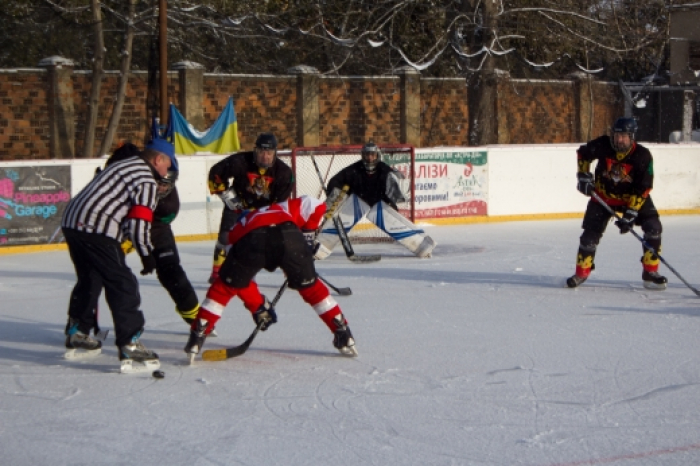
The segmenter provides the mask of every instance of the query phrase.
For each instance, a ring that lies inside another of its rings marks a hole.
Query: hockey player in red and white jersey
[[[262,322],[260,330],[264,331],[277,321],[276,311],[260,292],[253,277],[263,268],[271,272],[279,267],[285,272],[289,287],[297,290],[303,299],[312,307],[334,335],[333,345],[345,356],[356,356],[355,343],[347,322],[338,304],[330,294],[326,286],[318,279],[313,260],[316,231],[323,220],[326,207],[320,200],[306,196],[302,196],[242,214],[240,219],[229,232],[229,250],[219,272],[219,276],[210,287],[201,305],[196,320],[192,323],[190,337],[184,349],[192,361],[195,355],[201,352],[203,344],[221,316],[225,307],[234,296],[238,296],[252,315],[257,326]]]

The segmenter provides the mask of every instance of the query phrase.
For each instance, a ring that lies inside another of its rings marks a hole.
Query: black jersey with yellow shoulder
[[[265,169],[259,168],[255,162],[255,156],[253,151],[234,153],[215,164],[209,171],[209,184],[211,193],[221,194],[211,188],[218,187],[223,190],[229,188],[229,179],[233,178],[232,184],[245,209],[264,207],[276,202],[281,202],[287,200],[291,194],[293,175],[290,167],[276,157],[272,167]]]
[[[595,139],[578,148],[578,172],[589,172],[591,163],[597,160],[597,165],[595,169],[595,191],[605,202],[612,206],[624,206],[639,210],[648,197],[653,185],[653,160],[650,151],[645,147],[635,142],[627,153],[618,153],[612,146],[610,137],[606,135]]]

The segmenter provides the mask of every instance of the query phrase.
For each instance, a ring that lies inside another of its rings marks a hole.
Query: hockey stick
[[[332,220],[337,232],[346,255],[349,260],[353,262],[375,262],[381,259],[381,255],[373,255],[359,256],[355,254],[347,234],[339,217],[333,214]],[[328,197],[328,192],[324,182],[323,177],[313,154],[310,155],[310,156],[323,190]]]
[[[203,351],[202,356],[202,360],[209,361],[220,361],[243,355],[250,346],[262,326],[265,322],[261,320],[248,338],[241,345],[228,348],[207,350]],[[285,280],[270,305],[273,307],[277,304],[288,284],[288,280]]]
[[[320,280],[324,283],[330,288],[338,294],[342,296],[347,296],[352,295],[352,291],[349,287],[343,288],[338,288],[333,285],[320,275],[317,275]]]
[[[700,291],[691,285],[650,245],[630,226],[630,231],[636,239],[637,239],[642,243],[643,247],[658,257],[661,262],[670,270],[690,289],[698,296],[700,296]],[[592,197],[612,215],[617,219],[621,219],[613,209],[606,203],[603,200],[594,190],[592,193]]]

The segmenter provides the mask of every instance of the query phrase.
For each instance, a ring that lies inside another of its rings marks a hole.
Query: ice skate
[[[415,252],[416,256],[420,258],[428,258],[432,257],[432,251],[437,245],[434,240],[430,236],[426,236],[421,243],[419,247]]]
[[[189,338],[184,349],[185,352],[188,356],[190,365],[194,363],[195,356],[200,353],[207,336],[205,332],[207,327],[207,320],[199,319],[196,323],[195,328],[191,329]]]
[[[155,352],[147,349],[139,339],[142,332],[138,332],[127,345],[119,346],[119,357],[121,364],[120,373],[132,373],[152,371],[160,368],[160,364],[158,356]]]
[[[646,289],[655,290],[665,290],[667,286],[667,279],[656,271],[652,272],[644,271],[642,277],[643,281],[643,285]]]
[[[352,334],[342,314],[335,317],[334,322],[337,328],[334,334],[333,345],[342,355],[350,357],[356,357],[358,354]]]
[[[566,283],[569,288],[575,288],[579,286],[586,281],[588,277],[585,277],[574,274],[566,280]]]
[[[78,323],[70,319],[66,331],[66,339],[65,343],[66,351],[63,358],[73,360],[91,358],[101,354],[101,350],[102,342],[78,330]]]

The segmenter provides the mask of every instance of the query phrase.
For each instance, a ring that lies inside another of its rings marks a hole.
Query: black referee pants
[[[143,329],[145,322],[144,316],[140,308],[140,294],[137,280],[127,265],[119,242],[101,235],[87,233],[65,228],[63,231],[77,277],[77,282],[72,292],[69,304],[68,316],[79,322],[78,329],[87,335],[97,322],[94,312],[102,287],[105,291],[105,297],[112,314],[117,346],[122,346],[128,343],[135,334]]]

